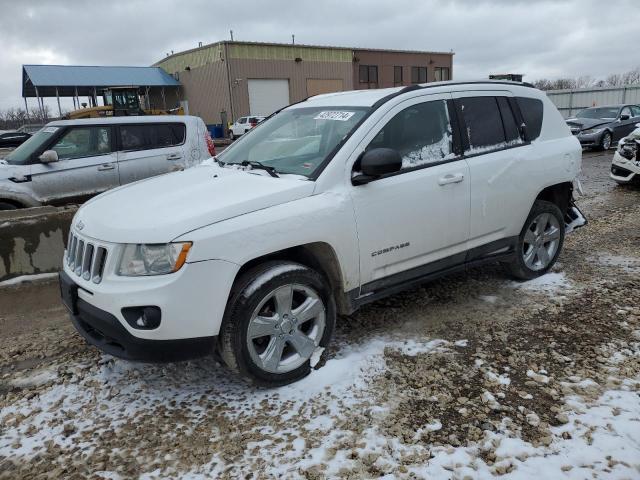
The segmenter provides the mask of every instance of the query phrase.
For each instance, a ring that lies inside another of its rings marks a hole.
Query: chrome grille
[[[102,280],[106,263],[108,252],[106,248],[89,241],[80,238],[72,232],[70,232],[67,246],[66,259],[67,264],[70,270],[83,279],[98,284]]]

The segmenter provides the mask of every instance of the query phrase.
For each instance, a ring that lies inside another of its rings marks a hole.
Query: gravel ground
[[[0,478],[342,478],[534,478],[640,478],[640,189],[614,187],[607,177],[611,153],[584,155],[585,196],[578,200],[591,223],[568,237],[558,264],[550,274],[531,282],[515,283],[496,266],[453,276],[367,306],[351,317],[339,319],[335,340],[310,376],[297,384],[273,390],[253,389],[235,379],[211,359],[159,366],[127,363],[95,352],[73,332],[56,300],[54,283],[0,288]]]

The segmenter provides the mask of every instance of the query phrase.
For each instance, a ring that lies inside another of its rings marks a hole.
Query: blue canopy
[[[83,96],[92,96],[95,90],[100,94],[102,89],[110,87],[179,87],[180,83],[173,77],[159,67],[101,66],[72,66],[50,65],[22,65],[22,97],[55,97],[57,88],[58,96],[73,96],[77,94]]]

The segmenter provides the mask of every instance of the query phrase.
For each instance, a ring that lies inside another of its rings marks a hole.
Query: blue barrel
[[[224,138],[224,130],[222,124],[209,124],[211,125],[207,125],[207,130],[208,129],[212,138]]]

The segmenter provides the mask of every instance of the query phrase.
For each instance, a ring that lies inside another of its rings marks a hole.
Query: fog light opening
[[[143,307],[127,307],[122,309],[122,313],[126,321],[134,328],[148,330],[157,328],[160,324],[161,320],[161,311],[159,307],[153,306],[145,306]]]

